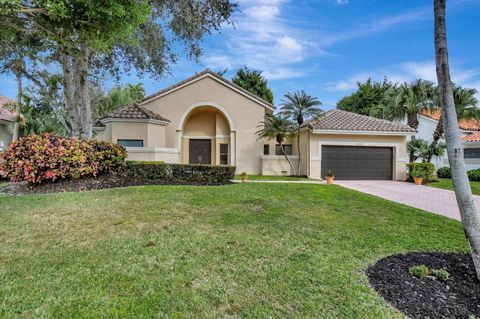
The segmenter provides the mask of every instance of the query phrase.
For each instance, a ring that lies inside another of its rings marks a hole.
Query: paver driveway
[[[458,220],[460,220],[460,216],[454,192],[452,191],[425,186],[419,186],[412,183],[393,181],[334,181],[338,185],[365,193],[381,197],[385,199],[400,203]],[[476,204],[477,212],[480,215],[480,196],[474,196]]]

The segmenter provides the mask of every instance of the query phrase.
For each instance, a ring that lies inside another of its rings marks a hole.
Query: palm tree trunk
[[[296,175],[295,169],[292,163],[286,154],[282,143],[279,143],[280,148],[284,156],[288,162],[292,170],[292,175]]]
[[[450,77],[448,57],[446,28],[445,21],[445,0],[434,0],[435,46],[436,70],[443,118],[448,157],[452,173],[452,180],[464,230],[469,244],[472,257],[478,279],[480,279],[480,219],[476,211],[472,194],[465,167],[463,146],[460,141],[460,135],[454,101],[453,89]]]
[[[297,143],[298,161],[298,166],[297,171],[298,175],[301,175],[301,161],[300,144],[300,125],[299,125],[297,133]]]
[[[411,128],[418,129],[419,123],[417,115],[417,113],[408,113],[407,116],[407,125],[411,127]]]
[[[430,146],[433,150],[438,144],[438,142],[442,137],[444,133],[443,122],[443,118],[444,117],[440,116],[435,130],[433,134],[433,139],[431,144],[430,145]],[[427,162],[430,163],[431,161],[433,156],[432,152],[428,157]]]

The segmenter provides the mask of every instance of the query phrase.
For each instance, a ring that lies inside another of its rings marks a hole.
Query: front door
[[[211,164],[211,139],[189,139],[189,164]]]

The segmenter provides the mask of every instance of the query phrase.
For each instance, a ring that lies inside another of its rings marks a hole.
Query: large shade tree
[[[245,66],[238,69],[235,75],[231,81],[244,89],[269,102],[272,103],[274,98],[271,90],[268,86],[268,80],[263,76],[261,71],[248,68]]]
[[[460,139],[460,133],[455,105],[453,86],[450,76],[447,43],[446,20],[445,16],[446,6],[445,0],[434,0],[434,36],[436,68],[440,101],[442,112],[445,138],[447,145],[447,152],[452,174],[452,180],[462,222],[469,245],[477,276],[480,280],[480,218],[476,211],[475,205],[465,167],[464,152]]]
[[[349,96],[345,96],[337,102],[337,108],[343,110],[360,114],[374,116],[380,118],[384,118],[384,107],[386,104],[386,99],[389,94],[396,89],[397,85],[393,83],[386,78],[381,82],[374,81],[370,78],[364,82],[357,82],[357,90]]]
[[[219,29],[224,22],[229,22],[232,14],[238,5],[227,0],[200,0],[196,1],[156,0],[152,1],[140,0],[97,1],[93,0],[80,1],[70,0],[35,0],[29,1],[11,0],[0,1],[0,19],[21,33],[21,24],[26,21],[33,35],[50,43],[48,53],[62,68],[62,82],[66,108],[71,124],[71,134],[82,137],[91,137],[92,133],[91,101],[89,83],[94,74],[105,72],[117,76],[124,71],[136,70],[140,74],[147,72],[158,78],[168,71],[168,65],[176,61],[175,49],[180,42],[189,57],[198,58],[201,53],[199,42],[205,34]]]
[[[323,113],[323,111],[317,107],[321,105],[321,101],[301,90],[293,93],[289,93],[285,94],[281,106],[280,114],[290,119],[296,123],[296,130],[298,161],[297,173],[301,175],[301,156],[300,135],[302,126],[306,121],[320,117]]]
[[[289,164],[294,175],[296,175],[294,167],[290,159],[287,155],[285,151],[283,143],[288,138],[292,137],[296,132],[294,124],[289,118],[280,115],[270,114],[265,117],[264,121],[260,122],[258,126],[259,130],[255,133],[259,139],[275,140],[278,144],[280,148],[282,153]]]

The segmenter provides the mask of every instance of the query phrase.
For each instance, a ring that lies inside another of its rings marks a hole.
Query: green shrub
[[[433,163],[410,163],[405,165],[407,165],[408,172],[410,177],[420,177],[424,179],[425,180],[430,180],[432,177],[435,167]]]
[[[409,274],[414,277],[421,278],[423,278],[429,275],[430,273],[430,272],[429,268],[425,265],[421,264],[422,265],[416,265],[409,268]]]
[[[472,169],[474,170],[470,170],[467,172],[468,178],[471,181],[480,181],[480,169]]]
[[[440,178],[444,178],[451,179],[451,171],[450,167],[442,167],[437,170],[437,177]]]
[[[196,165],[180,164],[167,164],[163,162],[154,162],[128,161],[122,170],[121,175],[127,179],[140,180],[160,180],[192,183],[213,184],[220,184],[227,183],[234,178],[235,171],[235,167],[229,166]]]
[[[431,271],[432,275],[433,275],[440,281],[446,282],[449,278],[450,275],[449,272],[444,269],[434,269]]]
[[[48,133],[40,135],[33,135],[24,137],[10,144],[8,148],[0,154],[0,175],[8,178],[12,181],[26,181],[32,183],[41,183],[45,181],[54,181],[58,179],[74,179],[86,176],[93,176],[114,171],[125,164],[126,150],[122,147],[116,144],[95,140],[84,140],[76,138],[70,138],[58,137]]]

